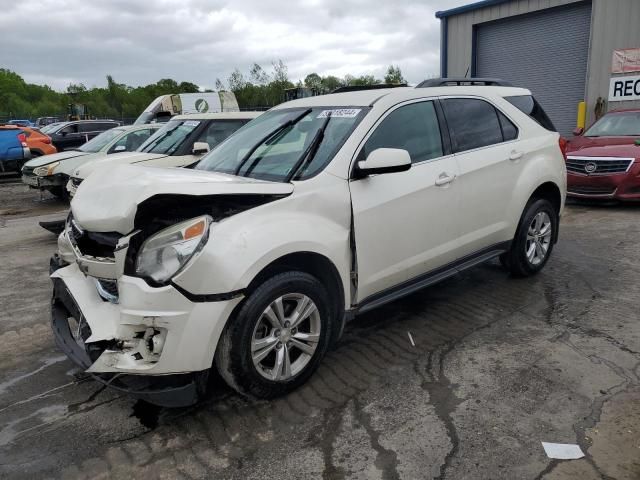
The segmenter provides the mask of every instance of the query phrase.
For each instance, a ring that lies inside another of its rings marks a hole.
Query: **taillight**
[[[17,135],[18,140],[20,141],[23,147],[25,147],[27,146],[26,142],[27,138],[25,134],[23,133],[21,133]]]
[[[568,141],[560,135],[559,140],[559,147],[563,156],[566,162],[567,158],[567,151]]]
[[[45,144],[51,144],[51,138],[47,136],[43,136],[41,142]]]

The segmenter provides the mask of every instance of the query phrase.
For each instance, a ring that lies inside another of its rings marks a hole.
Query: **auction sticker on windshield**
[[[355,118],[361,111],[361,109],[334,109],[330,110],[324,110],[318,114],[317,118],[325,118],[329,116],[336,118]]]
[[[199,125],[200,123],[200,121],[190,120],[191,121],[186,121],[182,124],[185,126],[195,127]]]

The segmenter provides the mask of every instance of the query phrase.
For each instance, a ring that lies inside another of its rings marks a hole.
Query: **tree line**
[[[0,69],[0,119],[19,118],[35,118],[45,116],[65,116],[70,103],[84,104],[89,115],[94,117],[120,119],[137,117],[157,96],[175,93],[195,93],[200,91],[198,85],[190,82],[178,82],[172,79],[161,79],[155,83],[143,86],[133,87],[116,82],[111,75],[106,75],[106,87],[96,87],[88,88],[82,84],[70,84],[64,92],[57,92],[48,86],[28,83],[18,74],[8,69]],[[386,83],[406,83],[398,66],[390,65],[382,80],[371,75],[353,76],[348,74],[341,78],[331,75],[322,76],[316,73],[309,73],[305,78],[294,83],[289,79],[287,66],[280,60],[273,63],[268,71],[255,62],[245,73],[236,68],[225,81],[215,78],[215,91],[231,91],[235,94],[241,109],[269,108],[283,101],[286,88],[305,87],[312,89],[317,93],[328,93],[341,86],[368,85]]]

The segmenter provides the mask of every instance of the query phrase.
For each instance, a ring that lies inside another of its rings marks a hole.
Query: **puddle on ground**
[[[129,416],[137,418],[142,425],[152,430],[156,428],[158,424],[160,414],[164,408],[139,399],[134,405],[132,414]]]

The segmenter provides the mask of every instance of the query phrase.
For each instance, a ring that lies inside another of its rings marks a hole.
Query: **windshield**
[[[295,174],[295,179],[306,179],[318,173],[328,164],[351,132],[367,112],[366,108],[315,107],[280,110],[273,110],[258,117],[246,125],[208,154],[198,164],[196,169],[225,173],[272,181],[287,181],[291,174]],[[309,149],[315,138],[322,138],[317,148]],[[320,137],[318,135],[324,126],[324,135]],[[296,173],[291,171],[300,168]]]
[[[125,130],[115,128],[106,131],[98,135],[91,140],[85,143],[76,150],[89,153],[96,153],[102,150],[109,144],[117,137],[121,135]]]
[[[195,129],[199,126],[201,122],[196,120],[172,120],[162,127],[141,146],[138,150],[143,152],[161,154],[172,155],[185,141]]]
[[[603,117],[587,130],[584,135],[588,137],[611,136],[640,136],[640,112],[625,112],[621,113],[614,113],[608,114]]]

